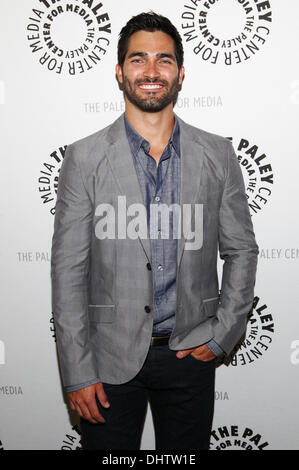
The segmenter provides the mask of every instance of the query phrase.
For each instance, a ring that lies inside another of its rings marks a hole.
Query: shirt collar
[[[134,155],[137,155],[139,151],[142,145],[147,152],[150,146],[149,142],[140,135],[132,126],[124,113],[124,117],[126,132],[131,149]],[[172,134],[169,140],[169,144],[172,145],[179,158],[180,156],[180,130],[178,120],[175,115],[175,122]]]

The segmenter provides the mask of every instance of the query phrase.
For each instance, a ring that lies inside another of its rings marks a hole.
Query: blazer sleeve
[[[52,295],[52,305],[57,341],[58,354],[64,386],[71,386],[82,383],[92,381],[97,377],[95,364],[89,344],[88,313],[88,285],[89,263],[93,209],[91,201],[85,188],[80,167],[79,152],[74,144],[67,147],[59,178],[52,244],[51,263]]]
[[[241,169],[231,143],[228,143],[226,178],[220,209],[218,238],[220,259],[224,260],[221,285],[221,295],[216,317],[213,324],[214,340],[228,355],[246,330],[247,317],[252,307],[254,296],[254,289],[258,255],[259,251],[255,238]]]

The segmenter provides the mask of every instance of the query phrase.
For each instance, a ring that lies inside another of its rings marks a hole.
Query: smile
[[[155,90],[160,89],[164,86],[160,85],[148,84],[146,85],[140,85],[138,86],[142,89],[149,90]]]

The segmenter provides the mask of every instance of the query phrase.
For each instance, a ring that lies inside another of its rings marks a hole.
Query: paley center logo
[[[248,316],[248,321],[246,335],[244,339],[240,340],[231,353],[226,365],[237,366],[242,366],[253,363],[263,357],[271,347],[273,341],[275,329],[274,318],[268,306],[257,296],[255,296],[252,309]]]
[[[274,176],[272,164],[267,154],[262,150],[260,145],[245,137],[236,137],[228,137],[232,142],[234,148],[242,171],[249,208],[251,216],[252,216],[262,210],[269,200],[273,190]]]
[[[52,72],[62,75],[74,76],[91,70],[103,60],[110,44],[111,28],[111,22],[110,17],[103,3],[96,0],[35,0],[35,5],[30,14],[27,24],[27,39],[32,53],[36,58],[41,66]]]
[[[72,428],[65,436],[63,440],[61,445],[60,450],[82,450],[81,436],[81,432],[78,424],[75,424]],[[74,432],[71,431],[76,431]]]
[[[41,198],[42,202],[45,206],[49,208],[49,212],[53,215],[55,215],[56,198],[58,185],[59,174],[61,166],[65,153],[67,146],[63,146],[54,150],[50,153],[49,158],[46,162],[43,162],[42,168],[39,175],[38,182],[38,191]]]
[[[222,426],[215,429],[211,431],[210,448],[212,450],[263,450],[268,447],[269,443],[263,439],[262,435],[249,427],[236,425],[235,424],[228,426]]]
[[[117,203],[116,207],[109,203],[102,203],[98,204],[95,210],[95,216],[100,218],[95,225],[95,234],[97,238],[101,240],[108,239],[130,239],[134,240],[138,238],[143,239],[179,239],[183,237],[186,239],[185,250],[197,250],[202,247],[203,239],[203,204],[191,203],[193,204],[179,204],[151,203],[148,211],[144,204],[140,203],[127,204],[126,196],[121,195],[117,197]]]
[[[192,48],[194,54],[203,61],[212,64],[220,64],[230,66],[246,62],[259,52],[269,37],[272,20],[272,13],[270,1],[250,0],[184,0],[183,11],[181,15],[181,32],[186,44]]]

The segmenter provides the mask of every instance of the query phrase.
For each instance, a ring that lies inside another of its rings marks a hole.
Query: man
[[[77,411],[81,418],[83,449],[139,449],[148,399],[151,406],[157,449],[208,449],[214,402],[215,357],[231,351],[245,330],[247,314],[252,306],[258,248],[256,244],[239,165],[229,140],[189,126],[174,114],[173,107],[184,76],[182,42],[176,29],[166,18],[151,12],[134,16],[120,32],[116,75],[125,97],[125,113],[110,126],[68,147],[60,173],[52,251],[53,306],[61,371],[72,409]],[[217,264],[218,249],[224,262],[220,297],[218,285]],[[162,207],[181,208],[182,213],[167,211],[169,226],[165,227],[165,213],[156,210]],[[144,207],[145,219],[136,215],[136,208]]]

